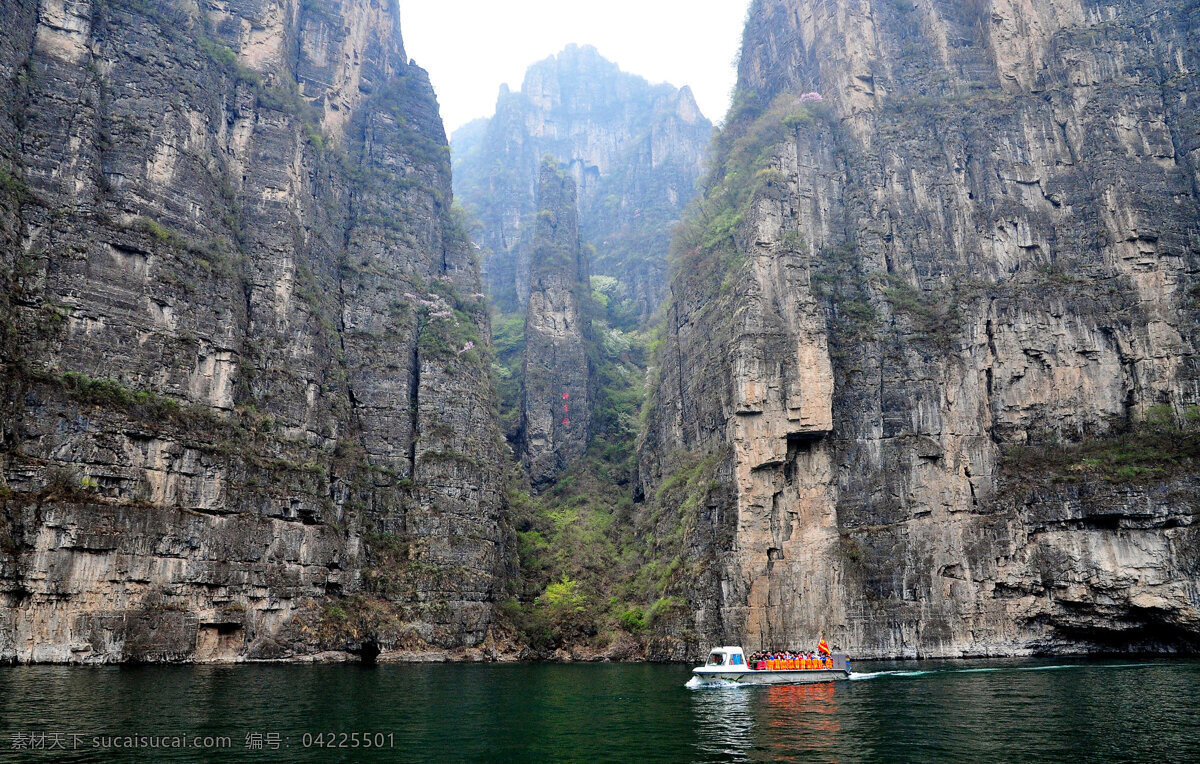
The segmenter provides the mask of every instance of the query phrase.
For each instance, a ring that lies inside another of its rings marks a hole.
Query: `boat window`
[[[710,657],[709,665],[723,665],[724,661],[724,653],[712,653]]]

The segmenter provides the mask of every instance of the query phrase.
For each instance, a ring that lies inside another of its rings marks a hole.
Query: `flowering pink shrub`
[[[819,103],[824,101],[823,97],[818,93],[814,92],[810,92],[802,95],[800,99],[800,103]]]

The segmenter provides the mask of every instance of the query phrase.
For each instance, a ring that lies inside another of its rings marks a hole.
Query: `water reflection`
[[[752,696],[756,693],[756,688],[732,687],[691,692],[692,713],[697,740],[695,745],[702,758],[745,761],[753,743],[752,734],[757,723],[752,712]]]
[[[35,761],[124,763],[238,761],[323,762],[570,761],[603,762],[847,761],[922,762],[1200,761],[1200,661],[1157,662],[1074,661],[1069,667],[1038,660],[878,665],[865,681],[789,686],[685,690],[691,667],[647,665],[349,666],[265,666],[102,668],[0,667],[0,764]],[[36,732],[99,735],[228,735],[235,749],[218,755],[202,750],[157,751],[75,750],[60,756],[13,749],[13,736]],[[338,731],[394,734],[395,747],[376,751],[304,748],[304,733]],[[248,749],[248,732],[279,732],[290,747],[274,752]]]
[[[837,686],[832,683],[768,687],[763,705],[764,720],[759,748],[763,753],[762,758],[793,760],[797,757],[827,759],[842,746],[842,728],[838,711]]]
[[[790,760],[794,758],[827,758],[842,746],[842,727],[839,716],[837,686],[832,683],[763,687],[738,687],[696,692],[692,693],[692,710],[698,737],[697,747],[703,757],[744,761],[767,760]]]
[[[766,707],[770,716],[768,727],[799,730],[816,735],[828,735],[841,731],[837,716],[836,689],[833,683],[769,687],[767,691]]]

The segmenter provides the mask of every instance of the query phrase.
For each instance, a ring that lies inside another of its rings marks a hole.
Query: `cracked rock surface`
[[[498,442],[486,358],[489,331],[480,278],[466,235],[452,219],[448,147],[428,76],[405,57],[395,4],[364,0],[188,2],[13,0],[0,33],[0,228],[3,409],[0,442],[0,660],[89,662],[300,657],[325,650],[463,648],[486,642],[505,563]]]
[[[1178,419],[1198,403],[1196,271],[1200,262],[1199,8],[1183,1],[999,0],[980,2],[865,0],[762,0],[753,5],[740,64],[739,98],[722,137],[728,163],[765,134],[761,165],[725,167],[756,179],[728,248],[675,275],[659,374],[640,451],[643,494],[652,498],[688,453],[720,455],[712,476],[730,485],[699,504],[675,591],[689,611],[665,632],[659,653],[682,657],[718,643],[770,647],[826,639],[863,656],[961,656],[1100,649],[1195,649],[1200,638],[1194,462],[1150,473],[1107,474],[1075,452],[1119,441],[1122,428],[1165,409]],[[1015,458],[1026,447],[1046,458]]]

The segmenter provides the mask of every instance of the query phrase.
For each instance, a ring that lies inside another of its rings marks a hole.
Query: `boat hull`
[[[851,675],[848,671],[836,669],[816,670],[751,670],[729,671],[714,670],[707,667],[693,670],[693,676],[702,684],[722,685],[732,683],[747,685],[768,685],[799,684],[829,682],[848,679]]]

